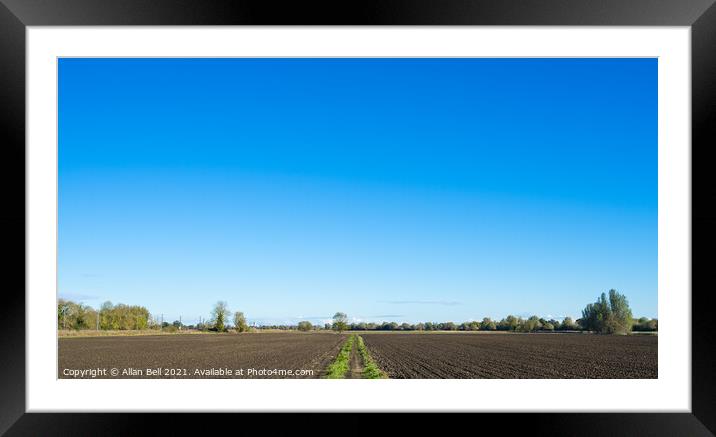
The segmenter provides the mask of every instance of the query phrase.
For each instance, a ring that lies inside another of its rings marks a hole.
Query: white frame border
[[[26,351],[27,412],[128,411],[510,411],[691,412],[691,122],[690,27],[328,27],[27,27],[27,92]],[[339,382],[324,380],[57,380],[56,298],[57,184],[57,91],[56,62],[58,57],[545,57],[659,57],[659,184],[658,249],[659,379],[646,380],[346,380]],[[537,400],[549,392],[549,405]],[[590,398],[578,395],[590,391]]]

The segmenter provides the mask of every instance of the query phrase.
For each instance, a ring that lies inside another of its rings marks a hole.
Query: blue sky
[[[438,321],[501,318],[508,314],[579,317],[582,307],[612,287],[626,294],[636,316],[657,317],[657,59],[59,59],[59,295],[95,306],[106,300],[143,305],[166,320],[206,318],[217,299],[260,323],[319,322],[342,310],[355,320]]]

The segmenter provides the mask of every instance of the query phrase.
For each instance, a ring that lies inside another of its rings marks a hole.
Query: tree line
[[[552,319],[548,320],[537,316],[532,316],[526,319],[512,315],[509,315],[499,321],[495,321],[487,317],[480,321],[469,321],[460,323],[448,322],[422,322],[413,324],[409,323],[385,322],[375,323],[371,322],[349,323],[343,329],[334,323],[327,323],[323,325],[314,325],[307,321],[302,321],[295,325],[284,324],[280,325],[262,325],[255,328],[260,329],[310,331],[314,330],[351,331],[497,331],[530,332],[588,331],[597,331],[580,324],[585,321],[579,318],[575,321],[568,316],[561,321]],[[643,317],[637,320],[632,320],[631,331],[652,332],[658,331],[658,320]]]
[[[475,320],[459,323],[449,322],[422,322],[413,324],[392,322],[363,322],[349,323],[347,314],[338,311],[333,317],[332,323],[314,325],[309,321],[301,321],[296,324],[249,326],[243,312],[239,311],[231,312],[226,301],[219,301],[214,306],[209,320],[193,325],[184,325],[180,321],[168,322],[158,322],[145,307],[120,304],[114,305],[110,302],[105,302],[98,311],[89,306],[62,299],[58,299],[58,329],[136,330],[147,329],[160,329],[170,331],[175,331],[184,329],[219,332],[246,332],[257,329],[312,331],[317,330],[348,331],[489,331],[538,332],[573,331],[588,331],[609,334],[624,334],[631,331],[646,332],[658,331],[658,320],[645,317],[634,319],[626,297],[613,289],[606,293],[602,293],[596,301],[587,305],[582,312],[582,317],[576,320],[566,317],[560,321],[553,318],[545,319],[536,315],[526,318],[510,315],[497,321],[485,316],[480,322]]]
[[[494,321],[487,316],[480,321],[469,321],[458,324],[451,322],[423,322],[415,324],[405,323],[399,324],[395,322],[369,323],[364,322],[347,324],[347,316],[343,313],[336,313],[331,329],[338,331],[348,330],[365,331],[500,331],[526,332],[587,331],[608,334],[626,334],[632,331],[647,332],[653,332],[658,331],[658,320],[644,317],[637,319],[633,318],[626,296],[613,289],[607,293],[602,293],[596,302],[588,304],[582,311],[582,317],[574,321],[571,317],[566,317],[561,321],[553,319],[546,320],[535,315],[525,319],[513,315],[509,315],[499,321]],[[329,324],[325,324],[324,329],[329,329]],[[307,323],[306,327],[311,327],[309,322],[300,322]]]
[[[156,324],[152,319],[148,310],[143,306],[119,304],[114,305],[110,302],[103,303],[98,311],[90,306],[59,298],[57,306],[57,325],[59,329],[73,329],[77,330],[88,329],[113,330],[136,330],[147,329]]]
[[[242,333],[248,331],[249,327],[243,312],[238,311],[232,313],[225,302],[221,301],[217,303],[212,311],[212,318],[205,322],[201,322],[195,325],[186,325],[178,320],[171,322],[164,321],[151,314],[147,308],[137,305],[113,304],[109,301],[102,304],[99,310],[87,305],[60,298],[57,302],[57,329],[78,330],[98,329],[103,330],[134,330],[157,329],[172,331],[191,329],[224,332],[232,329]],[[233,319],[230,320],[233,313]]]

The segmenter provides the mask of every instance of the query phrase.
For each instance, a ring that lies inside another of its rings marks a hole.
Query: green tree
[[[493,330],[493,331],[497,329],[496,323],[488,317],[485,317],[480,324],[480,329],[483,330]]]
[[[399,325],[395,322],[383,322],[380,327],[381,330],[388,330],[390,331],[397,330],[398,326]]]
[[[313,329],[313,326],[310,321],[300,321],[298,324],[298,330],[301,331],[309,331]]]
[[[112,314],[113,306],[110,301],[106,301],[101,305],[100,310],[100,328],[104,330],[118,329],[118,327],[112,327]]]
[[[342,332],[347,329],[347,325],[348,317],[345,313],[341,312],[337,312],[333,317],[333,324],[332,329],[335,331]]]
[[[446,322],[439,324],[440,326],[439,325],[440,330],[453,331],[457,330],[457,325],[453,322]]]
[[[476,321],[469,321],[471,322],[467,322],[466,330],[471,331],[476,331],[480,330],[480,323]]]
[[[613,289],[609,291],[609,304],[612,316],[608,324],[608,330],[610,333],[625,334],[630,332],[632,327],[632,320],[633,316],[626,297]]]
[[[211,322],[215,331],[222,332],[226,331],[226,322],[230,314],[227,303],[224,301],[218,301],[215,305],[212,311],[212,318]]]
[[[642,317],[637,321],[633,324],[632,331],[651,332],[658,331],[658,319],[649,319],[646,317]]]
[[[526,332],[533,332],[538,330],[542,327],[542,323],[538,316],[532,316],[525,321],[521,325],[522,330]]]
[[[234,329],[238,332],[247,332],[248,330],[248,325],[245,317],[243,312],[237,311],[234,314]]]
[[[573,330],[577,329],[577,327],[575,323],[572,319],[571,317],[565,317],[562,322],[560,326],[561,331],[562,330]]]
[[[523,320],[520,318],[512,315],[508,315],[507,317],[501,320],[497,326],[497,330],[503,330],[514,331],[518,330],[523,323]]]
[[[73,329],[77,330],[96,329],[98,313],[94,308],[84,304],[62,299],[58,299],[57,304],[57,325],[59,329]]]
[[[595,303],[588,304],[582,312],[581,324],[585,329],[607,334],[625,334],[631,331],[632,325],[632,313],[625,296],[613,289],[609,291],[609,298],[604,292]]]
[[[78,329],[90,329],[94,330],[97,329],[98,319],[98,313],[95,309],[90,306],[80,304],[80,314],[78,315],[81,319],[78,324]]]

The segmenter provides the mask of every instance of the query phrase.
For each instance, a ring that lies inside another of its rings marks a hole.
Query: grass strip
[[[326,378],[333,379],[338,379],[345,378],[346,374],[350,371],[350,357],[353,346],[355,336],[351,335],[341,348],[335,360],[327,369],[327,373]]]
[[[357,347],[360,354],[363,360],[363,378],[368,379],[383,379],[388,378],[387,374],[379,368],[370,355],[369,351],[365,345],[362,337],[358,336],[357,339]]]

